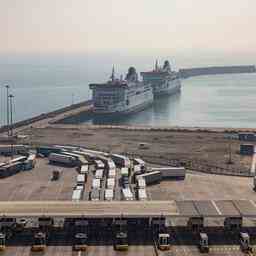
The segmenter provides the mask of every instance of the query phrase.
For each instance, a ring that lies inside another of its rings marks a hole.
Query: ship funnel
[[[128,70],[128,72],[126,76],[126,80],[129,81],[134,81],[132,82],[137,81],[138,81],[138,75],[135,68],[134,67],[130,67]]]

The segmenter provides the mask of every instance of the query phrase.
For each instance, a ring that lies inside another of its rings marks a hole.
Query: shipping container
[[[72,199],[72,201],[79,201],[82,197],[82,190],[78,189],[80,190],[73,190]]]
[[[126,201],[132,201],[133,199],[133,195],[130,189],[131,188],[123,188],[122,191],[122,199]]]
[[[255,152],[255,148],[253,144],[243,144],[241,145],[240,146],[240,153],[241,155],[245,155],[252,156]]]
[[[110,201],[114,199],[114,193],[113,189],[106,189],[105,192],[105,198],[104,196],[105,200]]]
[[[90,200],[93,201],[99,201],[100,199],[100,191],[97,189],[93,189],[92,191],[91,189],[90,196]]]
[[[108,178],[107,181],[107,188],[110,189],[114,189],[115,185],[115,179],[113,178]]]
[[[104,163],[100,160],[95,160],[96,168],[99,169],[104,169],[105,167]]]
[[[256,141],[256,135],[253,133],[240,133],[238,134],[239,140],[244,141],[252,141],[250,142]]]
[[[146,183],[144,178],[141,178],[137,180],[137,188],[140,189],[145,189],[146,187]]]
[[[100,179],[93,179],[92,182],[92,188],[95,189],[100,189],[101,185],[101,183]]]
[[[60,164],[68,166],[75,166],[77,162],[75,158],[71,156],[61,154],[51,153],[49,156],[49,162],[55,164]]]
[[[111,157],[115,164],[119,166],[124,167],[130,168],[131,164],[131,162],[129,158],[125,156],[117,154],[111,154]]]
[[[144,189],[138,189],[137,192],[138,196],[138,200],[142,201],[147,200],[147,195],[145,187]]]
[[[85,175],[81,174],[79,174],[77,175],[76,184],[79,185],[84,185],[85,183]]]
[[[144,178],[146,183],[146,185],[152,184],[154,183],[158,183],[160,182],[162,178],[161,173],[160,171],[153,171],[155,172],[150,172],[135,176],[137,180],[141,178]]]
[[[128,168],[124,167],[122,168],[121,169],[121,176],[124,177],[122,176],[127,176],[128,177],[129,176],[129,172]]]
[[[116,176],[116,169],[110,169],[108,172],[108,178],[115,178]]]
[[[185,179],[186,173],[186,169],[183,167],[158,167],[156,168],[151,168],[152,173],[153,172],[156,171],[160,171],[163,179]]]
[[[100,169],[96,170],[95,174],[95,178],[98,179],[103,179],[104,171],[103,169]]]

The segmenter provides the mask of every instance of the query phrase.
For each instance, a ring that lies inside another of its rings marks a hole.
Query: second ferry
[[[142,77],[144,82],[149,83],[152,85],[153,89],[153,93],[155,97],[174,94],[180,92],[181,88],[181,85],[179,77],[177,73],[177,72],[172,71],[171,68],[170,64],[168,60],[166,60],[163,67],[162,68],[158,66],[158,62],[156,60],[155,68],[151,71],[145,72],[141,72]]]
[[[114,67],[112,71],[111,80],[105,83],[97,84],[90,84],[90,88],[92,91],[93,113],[105,116],[121,115],[128,114],[142,110],[152,104],[154,99],[152,86],[149,82],[143,81],[138,81],[138,75],[134,67],[130,67],[124,81],[121,76],[120,80],[115,78]]]

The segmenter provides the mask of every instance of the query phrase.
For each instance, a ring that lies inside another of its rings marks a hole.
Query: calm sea
[[[108,120],[107,123],[122,124],[134,124],[157,125],[167,126],[169,125],[192,126],[231,127],[256,127],[256,74],[236,74],[231,75],[203,76],[182,80],[182,89],[181,93],[173,96],[160,98],[152,106],[141,112],[120,119]],[[5,98],[6,91],[3,86],[7,83],[11,85],[11,91],[14,95],[14,117],[15,121],[21,120],[30,117],[64,106],[91,98],[88,84],[91,82],[103,81],[109,77],[109,63],[102,63],[98,61],[85,61],[75,60],[69,61],[65,58],[61,61],[56,62],[54,59],[36,59],[30,58],[29,61],[20,60],[20,62],[10,59],[0,62],[0,85],[1,113],[0,117],[1,125],[6,122],[6,96]],[[137,68],[141,70],[150,68],[145,62],[137,63]],[[119,71],[125,72],[128,64],[122,63]],[[95,121],[82,118],[78,121],[93,123]]]

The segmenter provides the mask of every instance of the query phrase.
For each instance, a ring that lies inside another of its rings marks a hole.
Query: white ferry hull
[[[154,100],[152,98],[150,101],[144,102],[133,107],[121,110],[113,111],[102,111],[97,109],[93,109],[93,114],[97,115],[99,117],[116,117],[120,116],[127,115],[139,112],[149,107],[153,104]]]
[[[163,87],[157,88],[153,86],[154,89],[153,90],[154,97],[158,97],[166,95],[172,95],[180,92],[181,90],[181,84],[179,80],[173,81],[173,84],[168,87]]]

